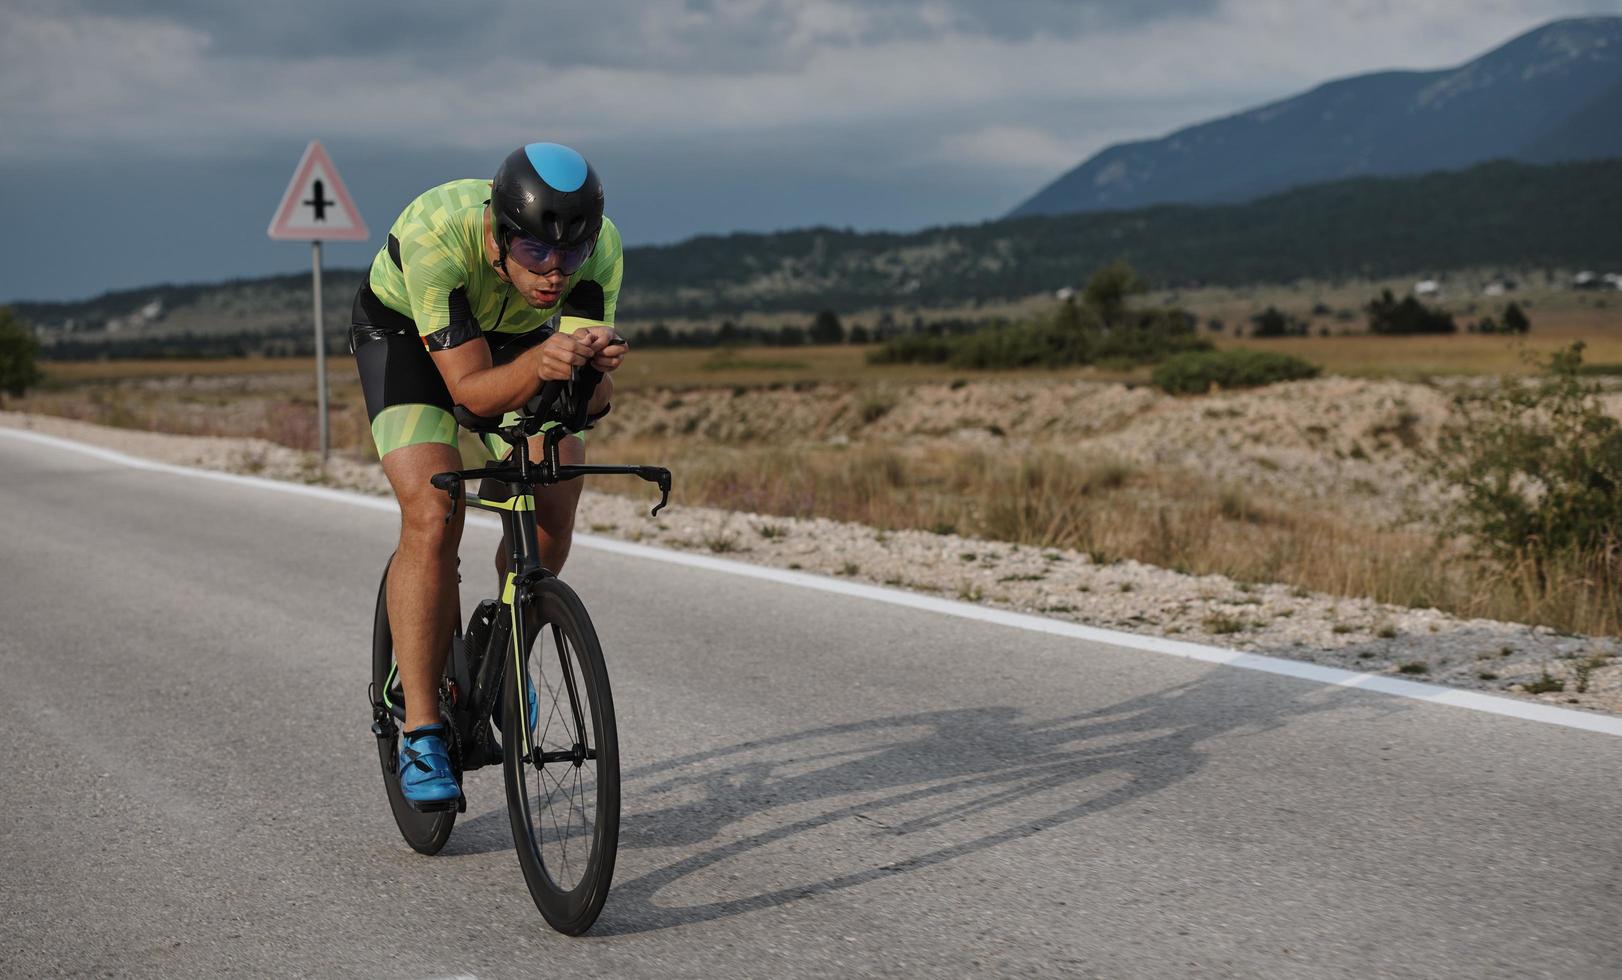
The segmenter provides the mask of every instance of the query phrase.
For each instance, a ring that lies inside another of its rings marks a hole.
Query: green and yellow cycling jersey
[[[428,350],[447,350],[486,334],[519,335],[547,327],[558,312],[613,324],[623,272],[623,248],[618,230],[605,215],[593,254],[567,281],[557,305],[539,310],[528,305],[514,287],[502,280],[487,260],[483,245],[485,205],[490,195],[489,180],[463,179],[436,186],[410,202],[391,227],[385,244],[371,264],[369,287],[383,304],[413,321]]]

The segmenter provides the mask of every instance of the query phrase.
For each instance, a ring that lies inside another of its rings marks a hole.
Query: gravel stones
[[[1037,548],[921,531],[889,531],[821,519],[797,519],[685,506],[648,518],[649,493],[629,488],[627,497],[586,491],[576,527],[582,532],[857,580],[1119,630],[1184,639],[1253,652],[1610,712],[1622,712],[1622,642],[1615,637],[1568,636],[1527,625],[1454,617],[1434,609],[1413,609],[1313,593],[1280,585],[1249,585],[1218,576],[1192,576],[1131,561],[1102,564],[1081,552]],[[1198,448],[1186,413],[1233,412],[1253,426],[1279,468],[1257,467],[1261,473],[1334,480],[1347,478],[1312,455],[1315,439],[1368,440],[1386,431],[1393,456],[1402,452],[1404,438],[1432,439],[1444,404],[1415,395],[1420,386],[1330,379],[1271,388],[1265,395],[1176,400],[1109,385],[1090,424],[1116,428],[1123,456],[1139,451],[1172,456]],[[261,440],[175,435],[106,427],[52,416],[0,412],[0,425],[38,431],[165,462],[387,495],[388,487],[378,465],[335,455],[324,473],[313,455]],[[949,413],[935,420],[945,433],[964,427],[965,416]],[[1374,399],[1354,399],[1341,386],[1377,386]],[[1330,405],[1350,398],[1363,406],[1336,418]],[[1300,423],[1302,402],[1311,403],[1323,423]],[[953,398],[958,390],[938,384],[924,400]],[[1066,417],[1078,407],[1063,400],[1095,396],[1054,394]],[[977,393],[998,404],[1016,391]],[[1398,467],[1370,478],[1403,480]],[[1296,442],[1278,433],[1291,426],[1300,432]],[[1032,413],[1024,424],[1042,426],[1042,415]],[[891,414],[915,411],[909,399]],[[1311,424],[1323,424],[1324,437],[1307,430]]]

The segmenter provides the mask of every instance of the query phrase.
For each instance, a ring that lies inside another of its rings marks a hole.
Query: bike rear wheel
[[[405,798],[400,788],[397,768],[399,731],[404,724],[399,709],[404,703],[396,667],[387,607],[388,566],[386,565],[378,594],[375,613],[372,659],[372,692],[375,716],[379,701],[387,717],[374,717],[374,728],[382,773],[391,810],[402,837],[417,852],[429,855],[437,853],[448,840],[455,822],[456,811],[422,812],[415,810]]]
[[[504,691],[506,719],[523,719],[523,729],[502,734],[508,807],[515,845],[526,882],[540,913],[553,928],[570,935],[582,934],[595,922],[606,899],[616,857],[620,806],[618,742],[611,693],[598,638],[582,603],[572,590],[553,577],[529,586],[521,610],[529,625],[521,659],[511,650]],[[536,693],[533,713],[524,706],[526,679]]]

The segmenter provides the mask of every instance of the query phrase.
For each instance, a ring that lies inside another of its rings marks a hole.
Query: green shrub
[[[1143,284],[1125,263],[1116,262],[1095,273],[1081,304],[1068,299],[1051,315],[1031,322],[995,325],[968,332],[948,332],[944,335],[912,334],[892,338],[868,355],[869,363],[945,363],[972,369],[1009,369],[1110,363],[1129,366],[1154,363],[1179,352],[1211,350],[1212,344],[1196,335],[1197,320],[1180,310],[1133,310],[1126,301],[1143,290]]]
[[[1398,301],[1387,288],[1381,295],[1366,306],[1370,331],[1376,334],[1400,335],[1450,333],[1457,333],[1457,325],[1452,315],[1442,310],[1426,306],[1411,295]]]
[[[868,362],[875,364],[902,363],[945,363],[952,356],[953,344],[947,338],[925,335],[912,334],[892,337],[866,355]]]
[[[20,397],[31,387],[37,384],[44,378],[36,363],[40,345],[30,327],[7,307],[0,307],[0,393]]]
[[[1130,365],[1154,363],[1179,352],[1211,350],[1212,343],[1196,335],[1191,321],[1179,311],[1148,311],[1125,314],[1121,324],[1108,330],[1084,309],[1067,305],[1056,316],[1035,322],[987,327],[971,333],[941,337],[914,334],[892,338],[868,354],[869,363],[945,363],[969,369],[1000,370],[1034,367],[1058,367],[1109,362]]]
[[[1108,326],[1116,326],[1127,312],[1127,304],[1130,297],[1148,292],[1148,285],[1129,264],[1122,260],[1118,259],[1093,272],[1083,292],[1084,304]]]
[[[1488,389],[1466,392],[1455,399],[1455,421],[1444,429],[1430,459],[1431,475],[1457,491],[1443,516],[1448,529],[1470,535],[1485,556],[1515,568],[1528,568],[1538,587],[1546,584],[1551,567],[1574,564],[1612,582],[1622,575],[1622,423],[1605,413],[1596,384],[1583,379],[1581,341],[1552,356],[1539,379],[1504,378]]]
[[[1305,336],[1309,325],[1297,317],[1285,313],[1270,305],[1265,310],[1250,317],[1253,326],[1252,337],[1262,338],[1294,336]]]
[[[1235,349],[1231,350],[1185,353],[1178,354],[1156,367],[1151,377],[1152,384],[1170,394],[1204,394],[1214,385],[1226,389],[1256,387],[1283,381],[1317,377],[1320,372],[1318,367],[1294,356],[1258,350]]]
[[[1212,351],[1213,343],[1196,335],[1196,321],[1180,310],[1137,313],[1135,321],[1110,331],[1098,338],[1092,352],[1094,362],[1124,362],[1132,364],[1153,364],[1177,354]]]
[[[1090,359],[1089,333],[1081,331],[1067,332],[1053,323],[1039,322],[1035,323],[990,328],[952,339],[948,361],[955,366],[982,369],[1003,369],[1086,362]]]
[[[1526,334],[1530,329],[1530,321],[1518,303],[1510,302],[1503,313],[1502,328],[1504,332],[1514,334]]]
[[[1535,694],[1563,692],[1565,687],[1564,681],[1553,677],[1545,667],[1539,678],[1524,685],[1526,693]]]
[[[845,334],[842,324],[837,314],[830,310],[823,310],[816,314],[808,331],[809,341],[814,344],[835,344],[840,343],[844,340]]]

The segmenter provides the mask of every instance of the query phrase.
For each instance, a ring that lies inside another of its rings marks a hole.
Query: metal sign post
[[[315,351],[317,378],[320,456],[323,467],[327,461],[330,445],[328,407],[328,389],[326,372],[321,280],[321,240],[312,240],[312,271],[315,339]]]
[[[324,467],[330,451],[329,421],[321,279],[321,244],[323,240],[366,240],[369,236],[365,225],[327,153],[318,141],[312,141],[306,149],[275,213],[267,234],[274,239],[300,239],[312,241],[312,280],[320,460]]]

